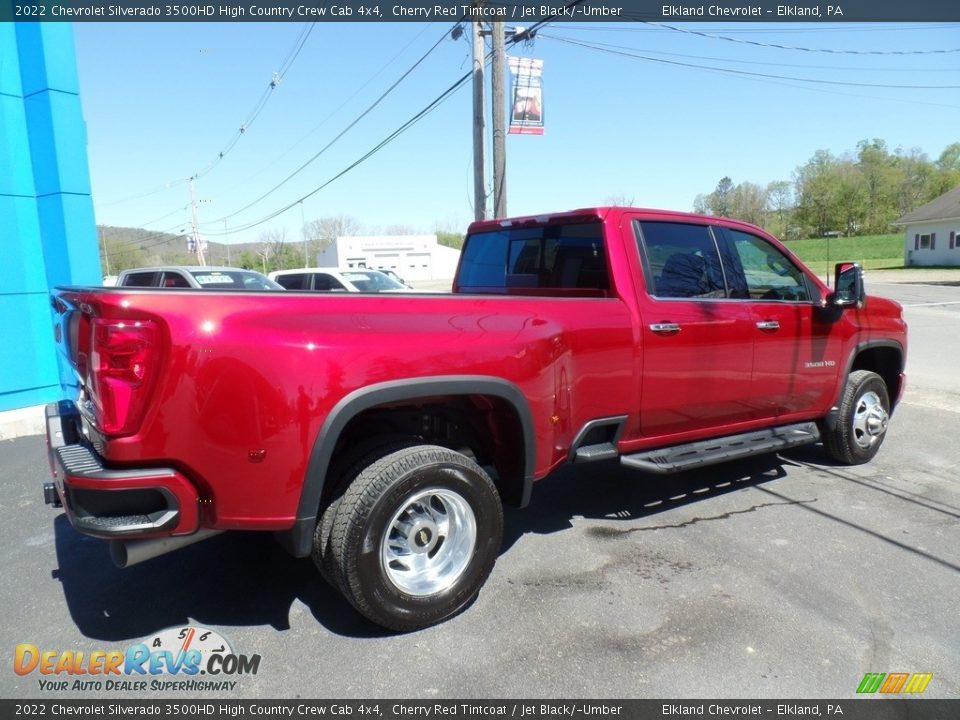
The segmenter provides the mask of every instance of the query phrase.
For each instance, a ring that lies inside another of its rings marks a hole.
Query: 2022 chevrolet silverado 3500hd
[[[469,228],[452,295],[262,293],[114,288],[65,288],[54,291],[55,336],[70,376],[67,399],[46,408],[53,483],[44,486],[46,502],[63,506],[75,529],[110,541],[115,563],[127,566],[225,530],[270,530],[295,557],[312,556],[322,574],[365,616],[389,629],[410,630],[443,621],[475,599],[502,547],[502,503],[525,506],[534,482],[562,464],[612,460],[657,475],[821,440],[828,456],[846,464],[866,463],[878,451],[905,381],[906,328],[898,303],[865,295],[860,267],[838,265],[832,291],[762,229],[736,221],[671,212],[620,208],[592,208],[563,213],[474,223]]]

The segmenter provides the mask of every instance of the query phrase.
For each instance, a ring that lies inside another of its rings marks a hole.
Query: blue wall
[[[100,266],[86,152],[86,135],[79,95],[72,30],[68,23],[0,23],[0,334],[0,411],[53,401],[62,397],[53,337],[49,290],[58,285],[100,285]]]

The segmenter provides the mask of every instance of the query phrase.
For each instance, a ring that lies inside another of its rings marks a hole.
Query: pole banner
[[[544,135],[544,125],[542,81],[543,61],[537,59],[510,57],[508,59],[512,77],[512,100],[510,108],[510,123],[508,133],[513,134]]]

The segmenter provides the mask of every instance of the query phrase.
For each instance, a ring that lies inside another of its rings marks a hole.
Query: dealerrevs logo
[[[14,656],[14,671],[22,676],[38,673],[39,690],[47,692],[70,691],[129,691],[138,692],[148,690],[171,691],[231,691],[237,686],[236,676],[257,674],[261,659],[259,654],[247,655],[235,653],[227,639],[216,631],[196,626],[180,626],[167,629],[123,650],[42,650],[35,644],[23,643],[16,646]]]

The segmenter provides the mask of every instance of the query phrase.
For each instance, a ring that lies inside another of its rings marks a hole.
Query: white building
[[[382,269],[392,270],[399,276],[408,281],[449,279],[454,277],[460,254],[458,250],[438,244],[436,235],[417,235],[395,236],[350,236],[338,237],[336,241],[318,254],[318,266],[323,267]]]
[[[932,266],[953,265],[960,266],[960,185],[937,198],[898,219],[895,224],[905,226],[905,245],[904,262],[905,266]]]

